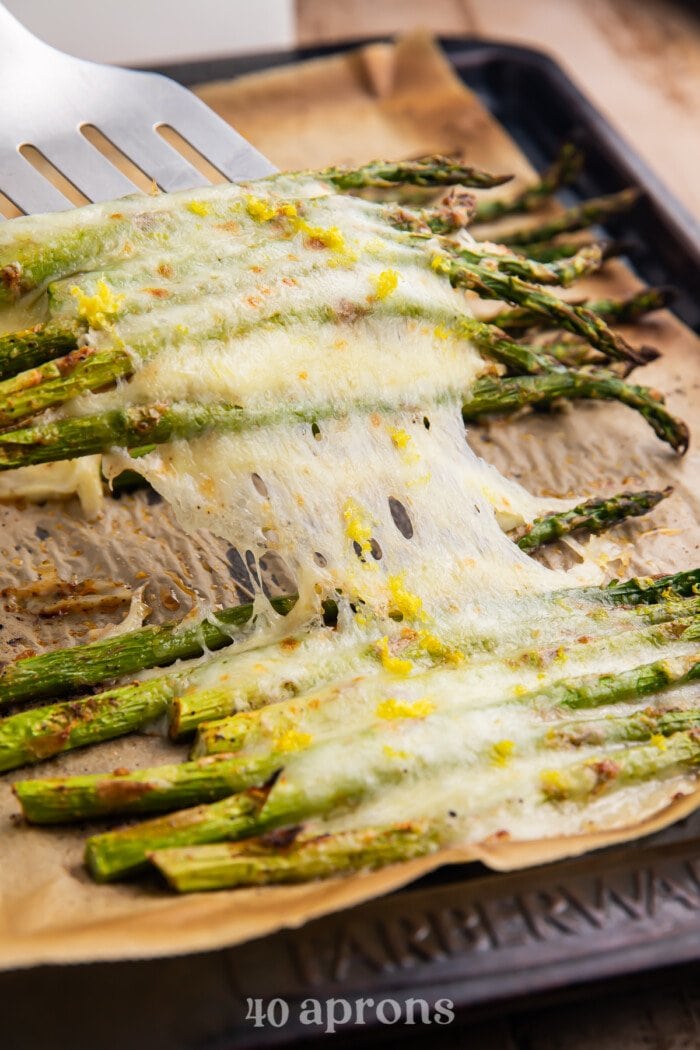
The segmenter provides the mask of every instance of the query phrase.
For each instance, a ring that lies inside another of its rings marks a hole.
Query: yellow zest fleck
[[[296,229],[307,237],[313,246],[322,246],[334,252],[355,258],[354,253],[350,252],[344,237],[340,230],[336,226],[327,228],[312,226],[302,219],[298,219],[295,223]]]
[[[250,195],[245,198],[246,210],[251,218],[260,223],[267,222],[274,218],[278,213],[277,207],[272,205],[269,201]]]
[[[376,716],[382,719],[391,720],[407,718],[418,719],[425,718],[435,710],[435,704],[427,698],[423,698],[412,701],[404,701],[393,698],[387,698],[378,704],[375,711]]]
[[[566,780],[558,770],[544,770],[540,776],[540,781],[543,792],[550,799],[562,799],[566,798],[568,791]]]
[[[433,330],[433,334],[435,338],[442,340],[446,340],[450,337],[450,333],[448,329],[442,325],[437,325]]]
[[[527,694],[528,690],[525,686],[521,684],[517,684],[513,690],[513,694],[518,697],[521,697]]]
[[[405,586],[405,573],[388,576],[387,585],[391,596],[390,615],[400,613],[405,619],[426,621],[427,617],[423,609],[422,600],[419,596],[408,591]]]
[[[305,371],[301,371],[297,374],[299,379],[304,381],[308,379],[308,372],[304,370]]]
[[[396,290],[399,280],[399,276],[396,271],[389,269],[376,274],[370,275],[370,279],[374,287],[374,292],[370,299],[376,301],[380,301],[386,299]]]
[[[387,636],[385,636],[377,642],[376,646],[383,668],[392,673],[403,676],[408,676],[413,668],[412,662],[392,655],[389,650],[389,641]]]
[[[419,647],[434,659],[438,659],[456,665],[458,665],[464,662],[465,656],[460,650],[451,648],[436,636],[426,631],[420,631],[418,638],[418,643]]]
[[[78,316],[86,320],[91,328],[107,328],[109,319],[116,316],[124,300],[124,295],[115,295],[104,280],[98,280],[95,295],[88,295],[77,285],[70,289],[71,294],[77,301]]]
[[[292,729],[290,729],[275,738],[274,745],[274,750],[281,752],[293,752],[301,750],[310,745],[313,739],[311,734]]]
[[[450,269],[449,261],[444,256],[435,255],[431,261],[431,268],[436,272],[444,275],[449,273]]]
[[[404,750],[394,748],[389,745],[385,745],[383,748],[383,752],[386,757],[391,759],[406,760],[410,759],[412,757],[410,753]]]
[[[491,758],[494,765],[505,768],[515,749],[515,745],[513,741],[508,739],[504,739],[494,743],[491,750]]]
[[[392,442],[396,448],[401,450],[406,448],[412,440],[411,435],[405,430],[401,428],[395,428],[391,427],[389,431]]]
[[[348,497],[343,506],[343,515],[347,535],[351,541],[359,545],[362,553],[368,553],[371,549],[371,527],[364,516],[361,508],[354,499]]]
[[[666,737],[661,734],[653,734],[650,739],[650,744],[656,747],[661,751],[666,751],[668,744]]]
[[[207,217],[210,213],[210,206],[202,201],[189,201],[186,206],[187,210],[196,215],[202,217]]]

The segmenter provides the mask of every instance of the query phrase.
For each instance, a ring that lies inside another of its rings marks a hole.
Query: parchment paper
[[[621,831],[533,843],[486,843],[469,850],[453,850],[371,874],[301,886],[230,891],[176,898],[154,881],[96,886],[81,868],[81,852],[90,826],[39,830],[19,824],[8,782],[33,771],[5,776],[0,785],[0,967],[167,955],[234,944],[392,890],[443,863],[479,857],[498,869],[540,863],[652,832],[700,805],[700,790],[640,825]],[[428,39],[413,36],[395,45],[373,45],[355,53],[201,88],[200,95],[283,169],[389,157],[408,157],[432,151],[458,151],[478,166],[527,178],[531,169],[508,137],[456,77]],[[227,545],[213,536],[184,537],[165,506],[142,492],[108,503],[100,521],[85,523],[76,503],[0,507],[0,589],[21,586],[53,572],[62,580],[114,580],[114,607],[89,612],[69,612],[61,618],[37,616],[36,609],[52,599],[10,593],[3,596],[0,658],[9,659],[24,651],[96,637],[124,614],[123,587],[144,588],[156,622],[186,612],[196,594],[231,604],[236,595]],[[698,458],[693,450],[681,461],[635,415],[618,405],[589,405],[477,428],[470,436],[476,451],[534,491],[554,495],[592,495],[636,486],[675,485],[675,494],[648,518],[628,524],[616,534],[632,542],[621,544],[622,563],[610,566],[611,574],[670,571],[699,563]],[[692,423],[697,416],[700,358],[698,340],[667,312],[628,330],[632,341],[651,343],[664,350],[664,358],[645,369],[643,380],[666,391],[672,409]],[[47,776],[154,764],[185,754],[159,737],[135,736],[53,760],[38,771]],[[586,291],[599,296],[635,288],[635,279],[617,263],[587,282]]]

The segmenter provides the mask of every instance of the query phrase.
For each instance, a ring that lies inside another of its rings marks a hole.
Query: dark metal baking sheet
[[[503,1011],[551,994],[580,994],[582,986],[700,959],[700,813],[657,835],[582,858],[512,874],[495,874],[476,864],[446,868],[388,897],[231,949],[202,955],[145,962],[45,968],[0,975],[3,1045],[18,1050],[103,1049],[198,1050],[288,1044],[320,1034],[323,1030],[299,1023],[300,1004],[306,999],[347,998],[453,1000],[457,1011]],[[476,91],[538,168],[544,167],[563,141],[574,140],[586,149],[586,171],[568,195],[573,199],[637,184],[645,195],[632,214],[615,218],[608,232],[633,244],[629,262],[646,282],[674,284],[679,294],[674,310],[696,331],[700,331],[700,227],[550,58],[532,50],[481,41],[449,40],[442,44],[463,80]],[[171,66],[160,70],[189,85],[330,53],[330,48]],[[285,1026],[254,1028],[246,1016],[248,998],[283,998],[290,1007]],[[352,1039],[383,1046],[390,1030],[366,1025],[353,1031]]]

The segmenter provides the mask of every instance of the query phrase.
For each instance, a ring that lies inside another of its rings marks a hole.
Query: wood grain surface
[[[550,52],[601,111],[605,113],[691,212],[700,217],[700,0],[687,0],[683,3],[666,0],[378,0],[297,0],[298,40],[303,44],[394,34],[421,27],[443,35],[473,35],[526,45]]]

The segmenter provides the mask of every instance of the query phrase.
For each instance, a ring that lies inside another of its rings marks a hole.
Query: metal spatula
[[[170,191],[207,184],[207,179],[157,132],[159,127],[171,127],[230,181],[255,178],[270,174],[275,168],[241,136],[185,88],[163,76],[106,66],[71,57],[36,39],[0,3],[0,74],[3,86],[4,103],[0,115],[0,191],[25,214],[70,208],[72,203],[20,153],[21,148],[32,146],[90,201],[107,200],[135,192],[138,187],[82,135],[81,128],[93,126],[163,190]]]

